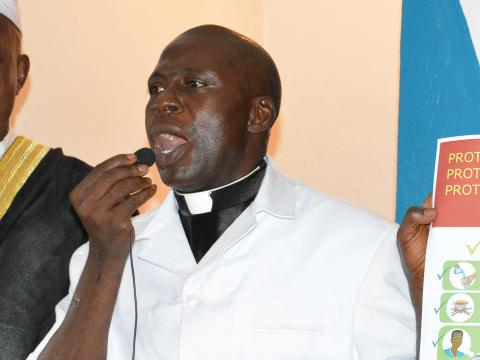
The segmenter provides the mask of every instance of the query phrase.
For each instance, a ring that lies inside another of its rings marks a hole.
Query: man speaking
[[[57,306],[57,322],[30,359],[131,359],[133,341],[138,359],[280,360],[305,359],[413,359],[415,352],[415,318],[395,241],[396,226],[368,212],[308,188],[287,178],[278,171],[266,153],[269,134],[280,109],[281,87],[278,72],[270,56],[256,42],[223,27],[208,25],[190,29],[173,40],[162,53],[148,83],[150,98],[146,108],[146,130],[163,182],[173,189],[160,208],[130,220],[131,214],[155,192],[156,188],[146,176],[149,168],[137,163],[134,155],[118,155],[97,166],[71,195],[71,200],[90,237],[89,245],[81,247],[71,258],[71,293]],[[135,311],[134,278],[138,297],[138,318]],[[135,278],[131,274],[130,259],[134,262]],[[134,254],[128,258],[132,241]]]

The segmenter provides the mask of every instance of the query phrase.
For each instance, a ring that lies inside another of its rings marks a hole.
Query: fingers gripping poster
[[[465,359],[480,360],[480,136],[464,136],[438,140],[434,183],[433,202],[438,211],[438,215],[431,227],[429,235],[425,274],[420,360],[434,360]]]

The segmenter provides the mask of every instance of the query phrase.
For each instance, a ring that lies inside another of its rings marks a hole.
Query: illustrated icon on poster
[[[476,270],[474,266],[467,262],[459,262],[453,266],[450,272],[450,281],[453,286],[458,289],[465,290],[469,289],[475,282],[477,278]]]
[[[470,350],[471,344],[471,340],[469,335],[466,331],[458,329],[454,329],[445,335],[443,343],[443,351],[447,358],[452,359],[460,359],[462,358],[467,359],[470,354],[470,357],[472,353]]]
[[[464,322],[470,319],[475,310],[475,304],[473,300],[469,295],[465,294],[456,294],[448,300],[447,306],[448,310],[448,315],[451,320],[455,322]]]

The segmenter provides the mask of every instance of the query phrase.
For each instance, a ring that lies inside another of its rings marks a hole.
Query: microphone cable
[[[132,279],[133,290],[134,302],[134,331],[133,335],[132,354],[132,360],[135,360],[136,340],[137,333],[138,311],[137,299],[135,274],[133,260],[133,253],[132,253],[134,237],[134,232],[132,232],[130,238],[130,264]]]
[[[133,227],[130,236],[130,263],[132,279],[134,302],[134,308],[135,312],[134,319],[134,328],[132,350],[132,360],[135,360],[136,342],[137,333],[138,317],[138,308],[136,288],[136,284],[134,267],[133,260],[133,243],[135,239],[135,233]],[[136,164],[144,164],[150,167],[155,163],[155,153],[149,148],[141,148],[135,152],[137,159]]]

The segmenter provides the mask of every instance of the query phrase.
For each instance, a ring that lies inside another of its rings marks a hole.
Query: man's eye
[[[158,85],[154,85],[149,87],[149,91],[150,95],[156,95],[164,91],[165,90],[163,86]]]
[[[187,82],[186,80],[186,85],[191,88],[200,88],[206,86],[206,83],[200,80],[188,80]]]

